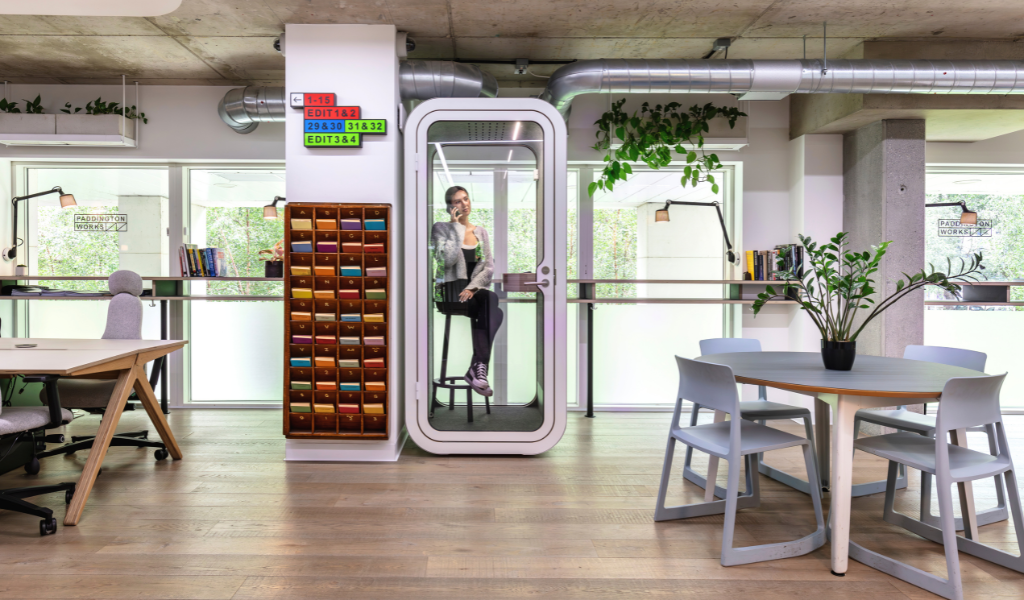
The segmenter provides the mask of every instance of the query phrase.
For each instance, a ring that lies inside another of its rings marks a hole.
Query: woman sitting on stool
[[[458,302],[468,303],[468,315],[471,320],[473,355],[465,380],[478,394],[490,396],[494,393],[488,384],[487,371],[494,339],[503,321],[503,313],[500,308],[497,295],[489,289],[493,274],[493,261],[488,233],[484,228],[470,223],[471,203],[467,190],[460,186],[452,186],[445,193],[446,208],[451,217],[450,222],[438,222],[433,225],[431,237],[437,263],[436,285],[458,292]]]

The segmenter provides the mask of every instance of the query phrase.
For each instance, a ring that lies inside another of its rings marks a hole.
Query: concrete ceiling
[[[120,83],[120,74],[147,84],[282,84],[284,60],[272,47],[273,39],[283,31],[285,23],[333,23],[394,24],[418,42],[411,58],[563,60],[601,58],[698,58],[708,52],[715,37],[734,37],[730,58],[799,58],[802,54],[802,36],[807,35],[807,57],[821,57],[821,21],[829,20],[829,56],[844,56],[865,40],[998,40],[1015,43],[1024,38],[1024,22],[1020,0],[860,0],[848,3],[816,0],[519,0],[482,2],[475,0],[184,0],[174,13],[152,18],[0,15],[0,77],[19,83]],[[510,65],[482,65],[496,75],[504,86],[541,87],[543,78],[513,75]],[[550,74],[558,65],[538,65],[531,70],[540,75]]]

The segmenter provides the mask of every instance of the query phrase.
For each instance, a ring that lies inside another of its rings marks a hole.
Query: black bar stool
[[[429,416],[433,416],[435,403],[440,404],[437,400],[437,392],[438,388],[449,390],[449,397],[448,410],[454,410],[455,390],[466,390],[467,400],[468,422],[474,422],[473,412],[472,387],[465,382],[464,377],[447,375],[447,368],[451,321],[453,315],[468,316],[463,306],[449,306],[457,303],[441,302],[434,302],[440,313],[445,315],[445,324],[442,351],[440,376],[432,380],[431,408]],[[486,409],[486,413],[490,415],[489,397],[484,396]]]

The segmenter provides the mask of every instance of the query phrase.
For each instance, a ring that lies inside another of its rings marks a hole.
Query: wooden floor
[[[412,599],[626,599],[630,598],[869,599],[935,598],[930,594],[853,561],[845,578],[830,575],[828,546],[808,556],[726,569],[719,564],[721,516],[655,524],[652,516],[670,414],[666,413],[601,413],[593,420],[571,412],[567,435],[555,449],[539,457],[449,457],[428,455],[409,442],[397,464],[284,464],[279,412],[268,410],[193,410],[176,412],[169,418],[185,453],[185,460],[155,462],[152,451],[112,448],[80,524],[41,539],[35,517],[0,511],[0,598],[137,599],[163,598]],[[762,507],[740,513],[736,531],[739,545],[797,538],[814,527],[809,497],[761,477]],[[854,540],[944,576],[942,548],[880,521],[881,495],[854,500]],[[1024,598],[1024,575],[961,554],[966,598]],[[75,479],[84,463],[85,454],[45,459],[37,477],[18,471],[0,477],[0,489]],[[1001,523],[982,528],[982,539],[1017,552],[1012,525]],[[882,478],[885,465],[858,454],[856,482]],[[1024,417],[1006,417],[1017,458],[1024,461]],[[918,475],[912,471],[911,490],[899,492],[900,509],[916,516]],[[798,455],[789,451],[769,455],[769,461],[798,473]],[[673,500],[698,500],[701,491],[677,478]],[[144,411],[125,414],[120,431],[146,427]],[[68,427],[74,433],[92,433],[99,418],[87,415]],[[979,508],[995,503],[990,481],[977,484]],[[63,517],[63,494],[38,498]],[[985,447],[983,440],[972,437],[971,446]]]

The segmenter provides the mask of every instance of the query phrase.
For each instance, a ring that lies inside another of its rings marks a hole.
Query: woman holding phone
[[[494,340],[503,320],[503,313],[499,307],[497,295],[489,289],[493,274],[493,261],[488,233],[483,227],[470,223],[469,218],[472,210],[471,203],[467,190],[460,186],[452,186],[445,193],[446,209],[450,216],[449,222],[438,222],[433,225],[431,235],[437,265],[436,284],[439,288],[448,287],[458,291],[458,302],[466,303],[471,323],[473,355],[465,380],[477,393],[490,397],[493,393],[487,379],[487,372]]]

